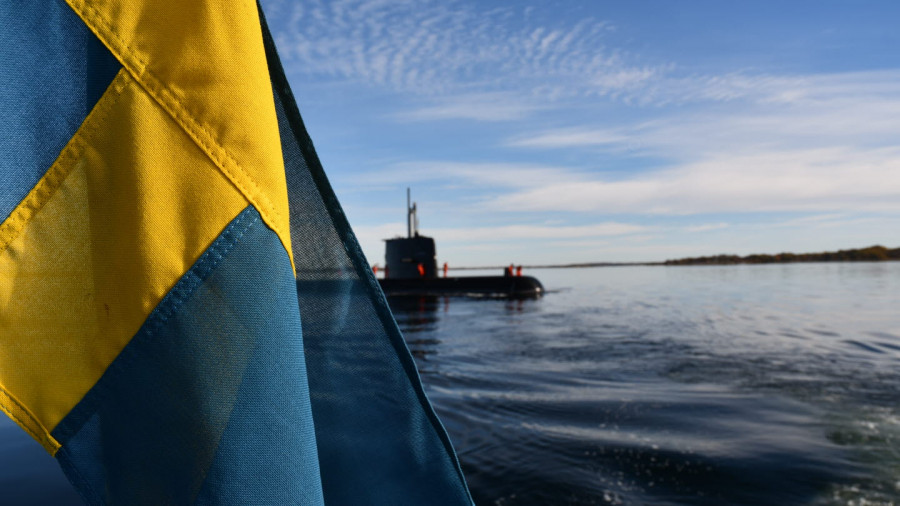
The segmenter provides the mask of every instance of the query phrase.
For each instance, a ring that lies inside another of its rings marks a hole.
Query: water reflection
[[[522,299],[511,299],[506,302],[505,307],[508,313],[519,313],[523,312],[525,305],[526,300]]]
[[[420,374],[435,373],[425,364],[432,355],[437,355],[441,341],[432,335],[437,328],[441,315],[445,315],[449,310],[450,301],[449,297],[430,296],[394,296],[388,298],[389,305],[400,328],[404,335],[406,343],[415,359]]]
[[[449,308],[449,298],[434,296],[392,296],[387,298],[390,307],[397,321],[404,333],[413,333],[432,330],[436,328],[439,313],[446,313]]]

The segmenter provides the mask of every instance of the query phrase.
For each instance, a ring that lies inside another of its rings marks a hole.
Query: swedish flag
[[[410,355],[315,155],[256,3],[246,0],[48,0],[0,2],[0,84],[0,340],[0,408],[54,456],[86,503],[101,504],[472,504],[449,439],[425,397]]]

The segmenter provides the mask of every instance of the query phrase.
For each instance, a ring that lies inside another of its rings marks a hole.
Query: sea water
[[[520,301],[443,298],[392,299],[391,303],[430,397],[452,438],[477,505],[695,504],[900,504],[900,263],[819,263],[807,264],[672,267],[652,266],[527,271],[541,280],[550,293],[540,299]]]
[[[460,298],[409,298],[390,301],[428,392],[454,443],[477,505],[704,504],[900,505],[900,263],[826,263],[752,266],[641,267],[535,270],[527,273],[539,278],[550,292],[540,299],[519,301]],[[0,504],[78,504],[52,458],[13,424],[0,417]]]

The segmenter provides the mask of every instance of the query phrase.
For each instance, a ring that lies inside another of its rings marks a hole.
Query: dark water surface
[[[453,439],[477,505],[610,504],[853,504],[900,504],[900,262],[709,267],[631,267],[532,271],[552,293],[539,300],[519,301],[430,298],[391,301],[430,396]]]
[[[418,364],[426,388],[455,443],[476,501],[479,505],[633,504],[900,505],[900,263],[864,263],[710,267],[634,267],[531,271],[553,292],[538,300],[518,301],[432,298],[392,300],[392,306]],[[78,504],[53,460],[13,424],[0,415],[0,504]]]

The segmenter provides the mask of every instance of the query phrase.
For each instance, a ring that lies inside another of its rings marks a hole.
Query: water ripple
[[[632,268],[542,271],[536,274],[554,292],[539,300],[511,303],[503,301],[439,300],[396,313],[418,360],[427,389],[456,446],[477,503],[498,505],[589,504],[895,504],[900,502],[900,369],[897,362],[900,346],[900,263],[871,269],[864,265],[808,265],[692,268],[636,267]]]

